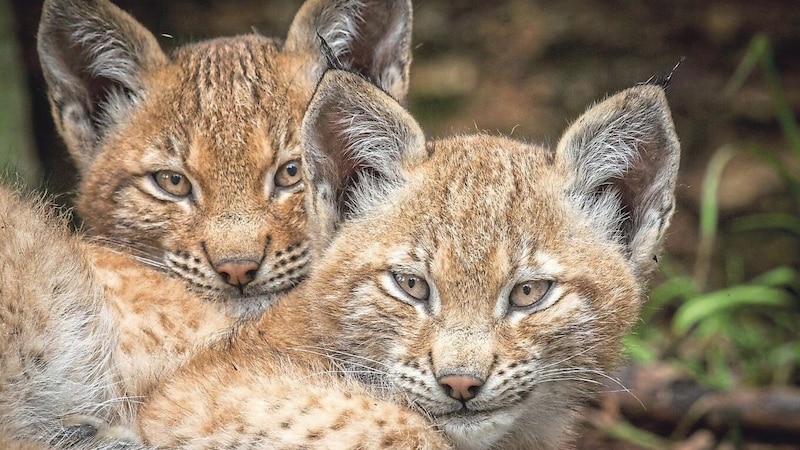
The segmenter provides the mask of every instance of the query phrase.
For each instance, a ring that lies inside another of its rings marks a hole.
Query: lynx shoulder
[[[310,214],[321,219],[311,224],[326,248],[308,279],[267,311],[260,321],[243,327],[232,339],[200,353],[151,396],[139,415],[139,431],[147,443],[167,446],[349,448],[437,448],[448,445],[461,449],[558,449],[568,445],[579,408],[621,360],[621,336],[636,322],[648,278],[672,213],[680,149],[663,89],[657,85],[639,85],[612,96],[589,108],[564,134],[554,151],[500,137],[481,135],[426,141],[417,124],[397,102],[354,75],[331,70],[323,79],[303,121],[303,166]]]

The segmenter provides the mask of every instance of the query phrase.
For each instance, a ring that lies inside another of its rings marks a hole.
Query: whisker
[[[577,381],[584,382],[590,384],[602,385],[603,383],[599,382],[599,381],[587,378],[577,377],[552,377],[548,378],[537,380],[537,384],[546,383],[556,382],[571,381]]]
[[[363,361],[366,363],[371,363],[379,366],[390,367],[389,364],[359,355],[343,351],[316,346],[295,346],[294,349],[326,357],[332,360],[356,364],[358,364],[351,360],[358,360]]]
[[[572,359],[585,354],[595,349],[599,344],[599,343],[592,345],[583,349],[579,352],[568,356],[567,357],[557,361],[555,361],[542,367],[544,368],[552,367],[553,366],[560,365]]]
[[[130,256],[136,260],[144,264],[161,270],[165,270],[169,269],[162,257],[164,250],[156,246],[139,242],[134,242],[120,237],[97,235],[99,236],[89,236],[87,239],[91,242],[102,244],[108,246],[113,250]]]
[[[324,357],[333,362],[338,368],[338,373],[355,373],[357,372],[347,367],[351,367],[366,369],[360,372],[362,373],[379,374],[389,376],[390,374],[368,365],[340,357],[325,351],[318,351],[308,348],[301,348],[295,347],[295,349],[320,356]]]
[[[624,392],[631,395],[644,409],[644,403],[628,388],[617,378],[609,375],[603,371],[595,369],[582,368],[578,367],[567,367],[559,369],[553,369],[544,371],[539,375],[546,380],[543,381],[550,381],[550,377],[557,375],[565,375],[579,373],[588,373],[597,375],[607,380],[611,381],[615,385],[619,386],[620,390],[610,391],[602,391],[605,392]],[[596,382],[598,384],[602,384],[604,383]]]
[[[373,374],[373,371],[365,370],[361,370],[333,369],[329,370],[317,371],[308,375],[304,377],[300,378],[300,380],[307,380],[317,376],[324,375],[329,375],[338,376],[342,375],[367,374]]]

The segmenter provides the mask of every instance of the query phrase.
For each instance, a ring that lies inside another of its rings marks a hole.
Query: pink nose
[[[464,402],[468,401],[476,396],[483,385],[484,381],[475,377],[467,375],[450,375],[441,377],[437,380],[451,398]]]
[[[225,282],[236,287],[242,287],[253,281],[260,266],[258,262],[250,260],[230,260],[215,266],[215,270],[220,274]]]

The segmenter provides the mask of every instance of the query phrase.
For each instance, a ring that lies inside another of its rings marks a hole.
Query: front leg
[[[138,421],[139,433],[148,444],[173,448],[226,448],[245,449],[268,448],[345,449],[445,449],[453,447],[445,436],[421,414],[392,402],[380,400],[368,394],[360,384],[326,376],[306,375],[281,368],[281,374],[271,374],[245,367],[230,369],[222,378],[219,373],[197,372],[191,376],[176,377],[150,397],[140,411]]]

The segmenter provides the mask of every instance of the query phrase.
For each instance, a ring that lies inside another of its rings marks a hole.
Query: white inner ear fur
[[[419,162],[426,155],[424,135],[416,122],[392,97],[356,75],[342,71],[330,71],[325,75],[318,88],[303,124],[303,136],[307,143],[306,163],[313,183],[320,185],[326,183],[339,188],[334,202],[344,200],[346,204],[332,205],[342,211],[347,211],[350,216],[358,216],[366,210],[380,204],[403,182],[404,164]]]
[[[567,130],[557,149],[557,159],[575,176],[568,191],[568,197],[587,219],[610,239],[625,245],[634,266],[646,268],[660,244],[665,225],[671,214],[679,150],[679,146],[663,91],[655,86],[639,86],[619,93],[592,107]]]

